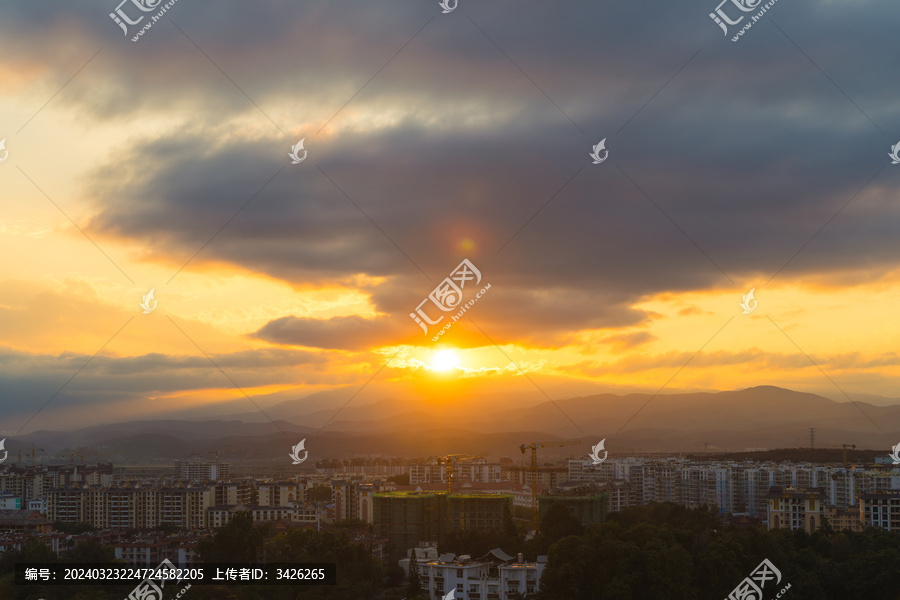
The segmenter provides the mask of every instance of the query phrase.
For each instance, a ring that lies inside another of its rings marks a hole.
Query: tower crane
[[[566,441],[555,441],[533,442],[521,445],[519,450],[524,454],[527,448],[531,450],[530,468],[532,475],[532,524],[536,526],[538,513],[537,484],[537,470],[538,466],[537,459],[537,451],[539,448],[568,446],[581,444],[582,440],[570,440]]]
[[[70,458],[70,464],[74,464],[74,456],[80,456],[80,464],[84,466],[84,458],[85,454],[90,456],[100,454],[98,453],[89,451],[85,453],[85,448],[81,447],[75,452],[69,454]]]
[[[847,465],[847,452],[848,448],[850,449],[854,449],[857,447],[853,444],[834,444],[830,447],[835,448],[842,448],[843,452],[843,466],[846,471]]]
[[[463,454],[449,454],[439,458],[446,466],[448,489],[448,495],[452,493],[454,466],[454,462],[461,459],[484,458],[484,454],[475,455]]]
[[[35,463],[36,451],[39,451],[43,453],[45,450],[42,448],[36,448],[34,444],[32,444],[32,449],[30,453],[32,465],[33,466],[35,466]],[[29,453],[27,452],[24,454],[28,455]]]

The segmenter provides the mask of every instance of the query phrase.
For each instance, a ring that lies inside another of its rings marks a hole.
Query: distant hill
[[[817,447],[846,443],[886,453],[900,438],[900,405],[876,406],[865,403],[839,403],[820,396],[771,386],[763,386],[734,391],[673,394],[601,394],[548,401],[520,408],[511,408],[508,397],[494,405],[480,397],[411,402],[388,398],[364,404],[349,404],[335,416],[335,409],[319,409],[307,414],[296,414],[297,404],[286,403],[266,413],[293,413],[294,417],[273,422],[247,422],[238,419],[134,421],[89,427],[70,431],[39,431],[7,440],[7,450],[30,450],[32,442],[50,454],[82,447],[95,449],[97,453],[137,460],[144,458],[188,458],[190,454],[218,451],[221,458],[235,460],[281,460],[295,443],[305,438],[311,459],[368,456],[421,456],[460,452],[517,457],[520,444],[543,440],[582,439],[583,446],[542,449],[540,456],[548,460],[561,456],[586,456],[590,446],[605,438],[610,455],[634,451],[653,452],[699,452],[722,453],[756,449],[792,448],[808,446],[808,427],[816,427]],[[315,433],[327,422],[322,434]]]

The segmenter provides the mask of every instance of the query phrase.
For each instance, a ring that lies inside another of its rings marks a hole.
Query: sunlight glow
[[[456,368],[461,369],[459,355],[454,350],[444,349],[436,352],[432,357],[430,361],[432,368],[437,371],[444,371]]]

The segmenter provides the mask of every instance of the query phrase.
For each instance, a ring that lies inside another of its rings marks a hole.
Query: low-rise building
[[[31,534],[45,534],[50,533],[52,526],[52,521],[48,519],[38,511],[22,510],[0,510],[0,532],[19,532]]]
[[[156,567],[165,559],[172,559],[168,541],[160,541],[154,538],[147,540],[137,540],[129,542],[119,542],[113,545],[116,560],[121,560],[134,567]]]
[[[243,504],[208,507],[207,512],[207,520],[210,528],[219,528],[229,523],[237,512],[251,512],[254,522],[271,522],[284,520],[299,523],[317,523],[316,510],[312,505],[291,502],[281,506],[271,506],[247,505]]]
[[[22,509],[22,501],[21,497],[11,492],[6,492],[0,491],[0,510],[18,510]]]
[[[443,555],[419,565],[422,584],[430,600],[442,600],[452,589],[457,600],[513,600],[517,595],[534,594],[539,588],[539,581],[546,563],[546,557],[540,557],[536,563],[527,563],[521,554],[516,557],[509,556],[498,548],[481,558],[474,560],[468,555],[456,556],[452,554]]]

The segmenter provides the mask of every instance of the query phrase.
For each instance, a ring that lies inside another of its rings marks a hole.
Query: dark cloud
[[[336,317],[324,319],[300,318],[292,316],[272,320],[252,336],[278,344],[305,346],[330,349],[348,349],[361,350],[383,344],[397,330],[397,321],[386,318],[367,319],[356,316]]]
[[[297,284],[342,282],[359,273],[386,279],[369,287],[379,320],[282,317],[254,334],[275,343],[325,348],[355,348],[396,339],[394,329],[417,331],[408,314],[463,256],[476,262],[494,287],[473,313],[492,338],[546,344],[569,340],[578,330],[640,325],[648,315],[631,308],[637,299],[663,291],[729,288],[740,278],[767,279],[803,250],[778,276],[783,279],[897,264],[897,179],[885,156],[900,135],[900,79],[894,53],[897,6],[878,5],[863,11],[833,3],[813,8],[781,1],[769,12],[790,39],[765,18],[735,45],[706,17],[717,2],[605,4],[590,2],[528,6],[510,2],[465,5],[446,17],[434,6],[396,2],[218,4],[215,12],[199,3],[180,0],[170,15],[241,89],[237,89],[171,22],[159,23],[137,44],[125,41],[103,11],[58,2],[59,12],[32,4],[6,8],[0,32],[12,34],[11,63],[55,62],[47,41],[64,30],[73,47],[106,49],[66,91],[66,105],[102,121],[167,116],[172,126],[153,138],[138,138],[99,167],[88,188],[96,209],[90,234],[145,242],[176,270],[210,239],[188,270],[223,261]],[[287,165],[287,149],[305,135],[310,156],[302,165]],[[589,147],[605,136],[611,157],[604,165],[589,165]],[[351,98],[322,135],[316,131]],[[311,128],[284,136],[281,129]]]

